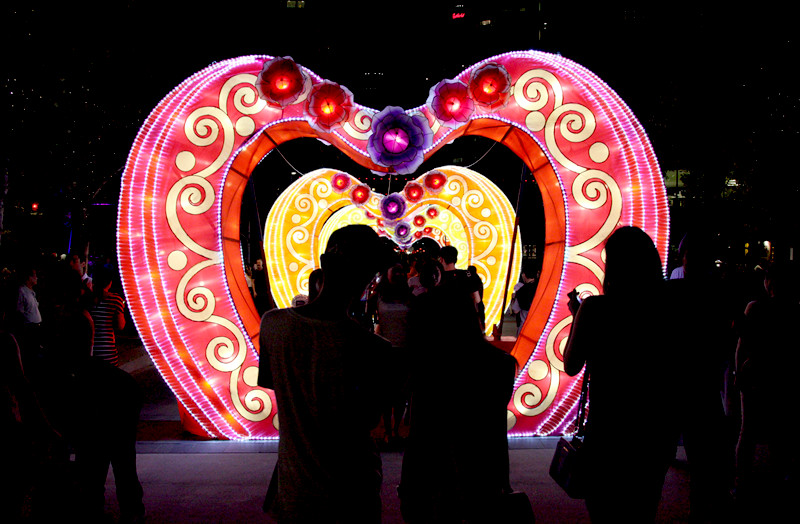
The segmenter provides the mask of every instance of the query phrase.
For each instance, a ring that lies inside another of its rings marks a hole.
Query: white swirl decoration
[[[611,204],[608,215],[603,224],[589,239],[577,245],[569,246],[567,256],[569,261],[582,265],[590,270],[601,283],[605,272],[597,263],[581,254],[595,248],[608,238],[617,226],[622,214],[622,208],[623,196],[618,184],[611,176],[601,170],[585,170],[576,177],[573,183],[572,192],[575,201],[582,207],[593,210],[601,208],[610,200]]]
[[[519,106],[528,111],[538,111],[544,108],[550,99],[549,92],[547,85],[548,83],[554,91],[554,105],[557,107],[563,103],[563,92],[557,77],[548,71],[541,69],[535,69],[527,72],[520,76],[515,85],[514,92],[515,100]]]
[[[342,128],[349,136],[357,140],[366,140],[369,138],[371,131],[372,119],[375,114],[363,109],[358,110],[352,118],[352,124],[349,122],[345,122]]]
[[[215,335],[208,342],[205,353],[208,364],[215,370],[231,374],[229,393],[232,402],[239,414],[249,420],[264,420],[272,412],[272,404],[264,392],[256,389],[246,392],[244,404],[240,399],[238,380],[247,356],[247,343],[239,326],[226,318],[215,314],[217,299],[212,290],[202,285],[192,287],[191,283],[204,269],[222,264],[222,253],[200,245],[181,221],[181,217],[187,215],[198,216],[213,212],[218,196],[207,178],[220,170],[233,153],[236,132],[252,133],[254,122],[250,116],[265,110],[265,102],[259,99],[254,84],[256,75],[242,74],[230,78],[220,90],[217,107],[208,106],[196,109],[186,118],[183,127],[187,142],[197,147],[211,149],[213,161],[196,173],[185,174],[171,186],[165,201],[167,222],[176,239],[186,248],[202,258],[192,266],[186,265],[187,257],[181,255],[179,263],[175,263],[175,251],[165,254],[174,258],[167,263],[174,271],[183,271],[175,296],[175,302],[179,312],[190,321],[210,323],[223,328],[229,335]],[[189,151],[178,151],[176,157],[175,166],[184,173],[194,168],[194,155]],[[229,103],[241,116],[236,126],[227,111]],[[245,382],[249,387],[256,388],[256,381]]]
[[[585,106],[575,103],[571,103],[555,108],[548,118],[545,127],[545,141],[548,149],[556,161],[568,169],[578,173],[586,169],[570,160],[560,149],[556,137],[556,131],[560,133],[561,137],[572,143],[578,143],[587,140],[594,132],[596,125],[594,114]]]

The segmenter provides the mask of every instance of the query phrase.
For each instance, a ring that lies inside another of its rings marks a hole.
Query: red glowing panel
[[[214,63],[177,86],[153,109],[136,137],[126,163],[118,209],[118,250],[121,276],[132,316],[150,357],[179,401],[185,419],[200,434],[229,439],[278,438],[274,393],[257,387],[259,319],[245,281],[238,219],[248,179],[257,163],[276,146],[297,138],[321,138],[370,171],[388,172],[366,154],[372,117],[381,110],[354,105],[343,87],[337,98],[321,88],[328,82],[284,57],[248,56]],[[511,435],[555,435],[570,430],[581,382],[564,374],[561,353],[572,320],[563,297],[576,287],[582,295],[601,293],[604,274],[604,242],[617,226],[634,225],[649,233],[666,261],[669,218],[665,192],[657,160],[641,124],[610,87],[585,68],[561,56],[528,50],[499,55],[469,67],[452,80],[468,87],[457,112],[462,120],[447,121],[452,102],[446,95],[435,112],[424,102],[417,110],[431,124],[432,146],[424,151],[425,159],[460,136],[484,136],[501,143],[526,163],[542,193],[546,226],[541,276],[532,307],[512,353],[521,367],[507,412]],[[444,204],[451,187],[448,179],[435,184],[422,180],[425,198],[408,211],[423,215],[432,223],[431,212],[446,216],[470,207],[472,201]],[[366,185],[352,185],[338,196],[356,205],[368,206],[372,194]],[[442,398],[442,413],[461,413],[453,398]],[[481,420],[468,414],[453,423],[468,428]],[[408,139],[397,134],[387,144],[401,151]],[[468,100],[475,106],[467,118],[461,115]],[[440,199],[435,207],[421,207],[426,198]],[[508,260],[491,260],[498,267]]]

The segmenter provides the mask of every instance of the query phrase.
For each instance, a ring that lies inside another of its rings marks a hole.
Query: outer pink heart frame
[[[245,284],[238,220],[245,185],[256,164],[277,145],[296,138],[313,137],[328,141],[364,167],[385,172],[393,169],[367,150],[377,110],[348,103],[339,121],[323,121],[308,101],[328,82],[302,67],[295,96],[283,99],[256,87],[268,56],[248,56],[213,64],[180,84],[154,109],[137,136],[124,173],[119,209],[118,250],[124,288],[137,327],[151,358],[180,403],[188,427],[199,434],[228,439],[277,438],[278,427],[273,392],[257,387],[259,318]],[[532,309],[513,350],[521,368],[508,409],[508,426],[511,436],[564,434],[573,422],[580,381],[563,374],[562,352],[572,319],[562,297],[574,287],[584,294],[598,294],[602,286],[604,241],[620,225],[636,225],[650,234],[665,261],[668,237],[668,207],[659,167],[646,135],[629,109],[608,86],[586,69],[562,57],[533,51],[500,54],[470,67],[448,82],[466,86],[471,110],[461,122],[447,121],[430,97],[427,104],[404,113],[426,123],[433,139],[421,149],[425,158],[461,135],[480,135],[500,142],[516,153],[533,172],[543,196],[546,224],[542,274]],[[452,397],[442,400],[442,412],[478,425],[480,417],[470,412],[469,394],[480,395],[480,386],[455,382]],[[502,73],[498,96],[487,98],[480,92],[481,74],[488,69]]]

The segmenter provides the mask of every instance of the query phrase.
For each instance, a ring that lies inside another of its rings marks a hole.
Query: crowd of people
[[[125,305],[116,269],[109,264],[98,264],[88,271],[86,258],[81,252],[62,257],[44,256],[18,261],[3,272],[0,337],[2,343],[4,400],[10,408],[4,415],[2,432],[5,449],[9,450],[11,486],[3,490],[3,511],[10,521],[52,521],[70,515],[84,522],[100,522],[104,519],[105,487],[109,467],[113,468],[121,512],[126,521],[137,522],[144,518],[143,494],[136,470],[136,433],[143,395],[133,377],[118,367],[116,336],[126,325]]]
[[[529,504],[519,502],[509,480],[506,410],[518,369],[516,360],[487,341],[481,282],[474,268],[456,269],[460,253],[452,246],[425,245],[410,255],[392,249],[367,226],[349,226],[333,233],[305,294],[284,310],[272,307],[262,261],[247,269],[252,296],[261,313],[259,386],[275,390],[280,428],[278,460],[263,504],[268,517],[279,522],[381,522],[381,449],[403,450],[403,464],[398,492],[403,520],[410,523],[472,523],[534,520]],[[800,353],[792,327],[800,317],[795,266],[783,262],[763,264],[763,289],[744,288],[716,272],[702,233],[692,232],[680,243],[681,263],[664,279],[662,262],[651,239],[636,227],[621,227],[607,240],[603,294],[582,299],[574,293],[563,296],[574,318],[563,356],[565,373],[588,380],[588,415],[582,452],[585,460],[586,504],[592,522],[653,522],[666,475],[680,444],[685,449],[690,471],[691,522],[746,521],[778,512],[796,485],[797,456],[789,430],[792,378]],[[0,338],[3,348],[4,396],[8,406],[2,433],[17,482],[3,492],[3,508],[21,520],[80,514],[85,522],[102,520],[107,472],[112,466],[123,519],[134,522],[144,519],[143,492],[136,473],[135,435],[143,396],[132,376],[119,368],[116,335],[125,325],[126,307],[115,268],[97,265],[90,271],[80,253],[17,264],[3,275]],[[443,374],[482,388],[469,407],[477,415],[467,431],[453,431],[447,403],[460,393]],[[522,325],[535,296],[539,267],[525,263],[509,309]]]
[[[575,317],[564,354],[565,371],[573,376],[583,372],[588,382],[589,408],[585,431],[586,503],[592,522],[653,522],[666,475],[679,443],[683,443],[690,470],[690,517],[692,522],[768,521],[786,507],[786,489],[795,483],[797,462],[780,419],[790,410],[789,375],[797,368],[799,351],[790,326],[800,318],[793,267],[787,263],[773,263],[765,268],[765,288],[744,308],[739,291],[714,272],[714,262],[707,251],[708,241],[700,231],[689,233],[680,245],[682,266],[664,281],[660,257],[651,239],[637,227],[623,227],[614,232],[605,245],[606,269],[602,295],[588,297],[580,303],[574,294],[568,303]],[[754,468],[756,442],[765,446],[764,468]]]
[[[304,306],[266,313],[261,325],[261,386],[275,388],[281,426],[281,450],[264,509],[280,522],[379,522],[380,461],[374,435],[382,427],[383,443],[402,440],[404,453],[399,495],[405,522],[503,522],[502,512],[510,507],[505,413],[516,370],[515,360],[485,341],[480,291],[470,270],[454,270],[458,254],[452,247],[421,251],[408,258],[380,254],[385,248],[365,230],[358,241],[334,236],[314,280],[313,294]],[[665,477],[680,444],[685,448],[691,477],[691,522],[725,522],[769,514],[796,481],[797,459],[782,421],[790,414],[789,373],[795,371],[799,352],[791,331],[799,311],[793,267],[783,263],[763,264],[764,287],[761,291],[734,285],[714,267],[701,232],[692,232],[681,244],[681,268],[664,278],[662,261],[651,239],[637,227],[620,227],[606,244],[606,270],[602,294],[581,300],[575,293],[565,297],[574,318],[564,357],[565,371],[572,376],[583,373],[588,381],[588,417],[582,451],[585,461],[586,503],[592,522],[652,522],[655,518]],[[452,381],[442,379],[443,372],[484,388],[471,410],[482,415],[467,437],[451,430],[452,421],[441,408],[451,394]],[[532,301],[539,269],[525,264],[510,310],[525,315]],[[343,424],[330,424],[337,403],[340,420],[353,420],[346,434],[339,433]],[[387,370],[377,382],[375,369]],[[379,277],[363,288],[380,267]],[[403,439],[401,422],[409,428]]]
[[[381,462],[374,429],[382,424],[386,443],[403,439],[404,458],[398,493],[405,522],[491,522],[507,506],[503,499],[512,493],[509,480],[506,411],[516,371],[516,360],[484,340],[480,291],[470,271],[454,269],[459,253],[450,248],[435,252],[421,251],[408,261],[389,250],[368,226],[348,226],[332,234],[321,260],[321,287],[310,286],[316,295],[306,305],[267,312],[262,319],[259,385],[275,390],[281,429],[278,461],[268,491],[265,510],[279,522],[323,522],[374,523],[381,522]],[[456,395],[440,377],[445,368],[468,383],[481,383],[484,393],[472,408],[483,415],[467,434],[448,431],[451,422],[442,412],[448,397]],[[408,419],[408,435],[401,435],[400,423]]]

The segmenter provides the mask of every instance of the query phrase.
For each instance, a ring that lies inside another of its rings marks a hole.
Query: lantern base
[[[181,424],[184,430],[194,435],[201,436],[199,437],[214,438],[199,425],[195,419],[185,408],[181,402],[177,402]],[[222,440],[228,440],[223,437],[219,438]]]

